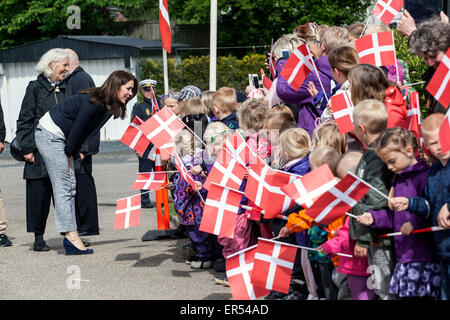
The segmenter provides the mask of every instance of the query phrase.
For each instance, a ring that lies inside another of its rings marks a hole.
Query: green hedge
[[[244,56],[241,60],[231,55],[225,56],[221,56],[217,58],[217,78],[216,87],[219,88],[225,86],[232,87],[239,91],[244,92],[248,82],[248,74],[253,73],[259,74],[259,70],[264,67],[265,54],[252,54]],[[204,91],[209,89],[209,54],[202,56],[194,56],[183,59],[176,65],[174,57],[168,59],[169,88],[175,88],[179,90],[185,86],[190,85],[194,85]],[[151,78],[158,81],[158,85],[155,89],[156,95],[164,94],[163,67],[162,61],[149,58],[140,62],[138,69],[138,75],[140,79]]]

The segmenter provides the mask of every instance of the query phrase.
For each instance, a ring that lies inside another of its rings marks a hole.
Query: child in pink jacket
[[[353,256],[355,241],[349,236],[349,223],[350,217],[347,217],[343,226],[337,230],[337,236],[329,240],[317,248],[321,252],[325,253],[329,255],[333,255],[336,253],[342,253],[352,255],[352,258],[341,256],[337,272],[347,274],[347,281],[353,300],[375,300],[376,296],[374,290],[368,287],[369,278],[367,258],[357,258]]]

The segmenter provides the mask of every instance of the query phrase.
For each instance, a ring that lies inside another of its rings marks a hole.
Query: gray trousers
[[[388,247],[382,246],[376,246],[371,244],[368,250],[367,256],[367,260],[369,265],[369,273],[373,274],[369,278],[368,283],[368,287],[374,290],[377,296],[382,300],[396,300],[396,296],[389,293],[389,287],[391,279],[396,263],[395,258],[395,254],[393,246]]]
[[[54,198],[55,222],[57,232],[62,232],[77,231],[75,207],[76,181],[74,170],[69,171],[68,159],[64,151],[65,143],[64,139],[46,130],[39,125],[35,132],[35,139],[37,147],[45,163],[52,185]]]

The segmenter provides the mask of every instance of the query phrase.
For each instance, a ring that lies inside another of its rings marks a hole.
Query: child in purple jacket
[[[395,232],[401,231],[403,235],[394,237],[397,263],[389,287],[389,292],[401,298],[422,297],[426,296],[436,298],[440,295],[440,267],[437,261],[436,251],[431,233],[411,234],[414,229],[419,229],[431,226],[431,221],[408,211],[395,211],[389,210],[373,210],[358,217],[358,222],[377,228],[393,227]],[[396,127],[385,130],[378,139],[376,147],[376,152],[379,157],[395,175],[391,190],[391,196],[397,196],[412,197],[422,195],[427,183],[428,167],[421,158],[416,159],[416,152],[420,149],[413,133],[400,127]]]

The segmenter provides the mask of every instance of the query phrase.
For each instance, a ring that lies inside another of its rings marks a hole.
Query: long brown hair
[[[121,86],[133,80],[134,86],[132,90],[133,94],[129,101],[136,96],[138,89],[138,82],[135,76],[127,71],[117,70],[112,72],[101,87],[95,87],[83,90],[79,93],[84,94],[88,94],[91,102],[96,104],[105,109],[109,109],[116,120],[119,116],[122,120],[126,114],[126,104],[122,104],[118,99],[118,93]]]

